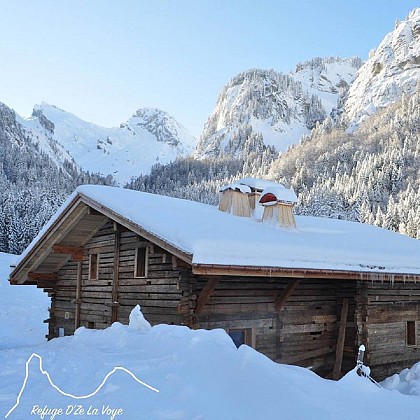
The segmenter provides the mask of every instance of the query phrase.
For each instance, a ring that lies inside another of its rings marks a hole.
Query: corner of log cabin
[[[175,324],[189,324],[192,311],[190,300],[190,276],[188,270],[183,266],[174,269],[171,256],[167,251],[133,232],[125,229],[115,229],[114,223],[109,220],[84,246],[84,258],[82,262],[69,261],[58,271],[58,279],[54,288],[55,295],[52,304],[53,310],[50,335],[57,336],[59,328],[64,328],[65,334],[73,334],[78,325],[90,328],[104,328],[117,321],[127,324],[130,312],[137,304],[141,305],[142,311],[152,325],[160,323]],[[135,256],[137,247],[147,247],[149,250],[146,276],[139,278],[135,277]],[[98,255],[98,279],[89,279],[89,256],[92,252]]]

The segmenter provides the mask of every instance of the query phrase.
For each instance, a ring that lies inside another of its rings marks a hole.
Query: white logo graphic
[[[86,399],[91,397],[98,393],[105,384],[108,378],[115,372],[120,370],[125,372],[129,374],[135,381],[144,386],[155,392],[159,393],[159,390],[151,386],[137,378],[132,372],[127,369],[123,367],[118,366],[113,368],[104,378],[100,385],[96,389],[95,391],[87,395],[77,396],[63,391],[56,385],[53,382],[48,371],[44,370],[43,367],[42,357],[36,353],[32,353],[26,363],[25,374],[25,378],[19,393],[15,404],[9,411],[5,416],[6,419],[19,405],[21,396],[25,388],[28,379],[29,373],[29,365],[31,361],[34,357],[39,359],[39,368],[41,373],[46,376],[51,386],[63,395],[75,399]]]

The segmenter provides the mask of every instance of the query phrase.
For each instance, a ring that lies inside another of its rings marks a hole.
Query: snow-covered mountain
[[[415,8],[404,21],[397,21],[394,30],[387,34],[376,50],[372,51],[368,60],[357,73],[356,78],[350,88],[345,106],[346,117],[352,126],[356,126],[379,109],[399,100],[403,93],[412,94],[416,89],[420,79],[420,8]]]
[[[47,153],[59,164],[65,160],[73,159],[84,171],[97,172],[105,175],[112,174],[118,183],[123,184],[127,182],[134,176],[149,172],[154,163],[167,163],[173,160],[178,156],[191,154],[195,146],[195,139],[188,131],[166,112],[156,109],[140,109],[126,122],[115,128],[105,128],[83,120],[54,106],[43,103],[34,107],[32,116],[26,119],[18,118],[20,122],[29,136]]]
[[[341,101],[349,89],[355,77],[356,72],[363,64],[362,60],[358,57],[344,59],[336,57],[331,57],[321,58],[317,57],[311,60],[297,64],[295,72],[291,73],[293,78],[301,83],[304,90],[311,94],[318,96],[321,100],[323,106],[328,114],[340,106]]]
[[[247,137],[241,135],[241,131],[247,135],[261,133],[264,145],[272,145],[279,151],[284,151],[292,144],[297,143],[302,134],[308,134],[317,121],[322,121],[337,105],[338,100],[347,90],[361,64],[361,60],[357,58],[350,59],[330,58],[317,58],[298,65],[296,70],[287,75],[271,70],[254,69],[241,73],[235,77],[224,87],[219,96],[215,107],[206,124],[195,153],[196,157],[219,156],[224,154],[237,155],[243,151]]]

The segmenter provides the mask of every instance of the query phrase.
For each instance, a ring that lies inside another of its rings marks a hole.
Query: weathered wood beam
[[[344,297],[342,306],[340,324],[338,337],[337,341],[336,352],[336,358],[333,372],[332,379],[336,380],[340,379],[342,375],[341,372],[343,356],[345,337],[346,327],[347,323],[348,307],[348,299]]]
[[[76,286],[75,313],[75,329],[79,328],[80,326],[81,301],[82,287],[82,261],[78,261],[77,269]]]
[[[370,281],[395,281],[415,282],[420,280],[420,274],[411,273],[403,274],[398,274],[376,271],[368,272],[321,269],[310,269],[294,268],[272,267],[239,266],[227,265],[198,264],[193,264],[192,269],[194,274],[201,275],[223,276],[228,275],[237,276],[281,278],[284,277],[290,278],[311,279],[351,280]]]
[[[58,280],[58,274],[56,273],[49,273],[33,272],[29,272],[27,276],[28,280],[32,281],[43,280],[54,281]]]
[[[179,269],[187,269],[191,267],[191,265],[184,261],[180,259],[173,255],[172,256],[172,267],[174,270]]]
[[[300,282],[299,278],[294,280],[291,280],[289,284],[286,288],[281,294],[277,296],[275,304],[276,311],[280,311],[284,306],[289,298],[299,284]]]
[[[88,211],[87,211],[89,215],[102,216],[102,213],[99,211],[91,207],[88,207]]]
[[[83,257],[84,251],[83,247],[79,247],[69,246],[59,244],[55,244],[52,248],[53,252],[54,253],[71,255],[73,261],[83,261]]]
[[[115,233],[114,251],[113,272],[112,298],[112,304],[111,323],[116,322],[118,318],[118,309],[119,305],[118,301],[119,283],[119,271],[120,253],[121,231],[117,230]]]
[[[195,314],[198,314],[203,308],[206,304],[209,298],[213,293],[216,287],[219,282],[219,278],[210,278],[200,293],[197,299],[196,305]]]

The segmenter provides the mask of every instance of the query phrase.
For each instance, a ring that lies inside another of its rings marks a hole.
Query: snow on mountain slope
[[[168,163],[180,155],[189,155],[195,147],[195,139],[187,130],[166,113],[156,109],[140,109],[125,123],[121,124],[119,128],[105,128],[83,120],[72,114],[50,105],[44,103],[35,107],[31,117],[20,121],[28,133],[37,140],[40,145],[49,154],[55,157],[56,161],[73,158],[78,165],[84,170],[92,172],[98,172],[104,175],[111,174],[121,184],[128,182],[132,177],[149,172],[154,163]]]
[[[309,61],[297,64],[295,72],[291,73],[294,79],[300,81],[304,90],[319,97],[327,113],[330,114],[333,109],[337,107],[337,101],[343,97],[354,80],[357,70],[362,66],[362,60],[358,57],[344,59],[331,57],[325,58],[321,58],[317,57]]]
[[[347,89],[361,63],[359,59],[317,58],[298,65],[296,70],[288,75],[284,75],[273,70],[264,70],[254,69],[241,73],[232,79],[223,89],[219,96],[215,107],[206,124],[195,153],[196,157],[215,156],[226,154],[238,155],[244,151],[246,142],[251,133],[261,134],[264,144],[273,146],[279,151],[285,151],[290,145],[298,142],[302,134],[307,134],[317,121],[322,121],[337,105],[337,100]]]
[[[346,116],[351,125],[355,126],[371,115],[377,110],[397,101],[403,93],[412,94],[416,89],[420,79],[420,8],[415,8],[404,21],[396,22],[395,30],[387,34],[376,50],[371,52],[369,59],[359,70],[349,92],[345,107]]]

